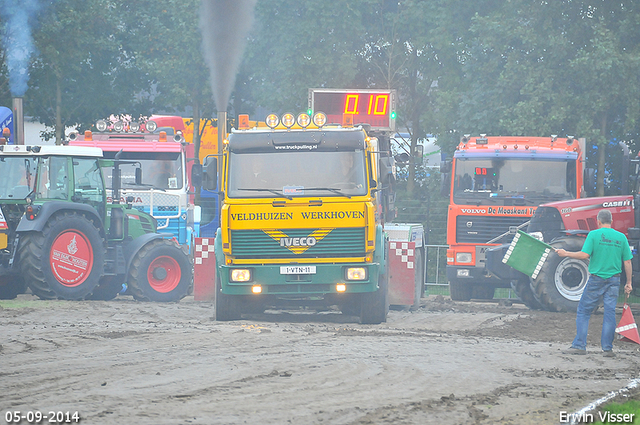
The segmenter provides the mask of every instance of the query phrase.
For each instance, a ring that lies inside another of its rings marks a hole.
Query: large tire
[[[362,294],[362,297],[360,313],[360,324],[379,324],[386,321],[387,316],[389,309],[388,286],[388,274],[379,275],[378,288],[375,292]]]
[[[0,277],[0,299],[5,300],[14,299],[20,294],[24,293],[26,290],[26,285],[24,281],[21,276],[11,275],[5,275]]]
[[[42,299],[60,298],[70,300],[79,300],[89,296],[99,284],[103,271],[105,256],[104,240],[94,222],[82,214],[69,212],[52,216],[48,221],[41,232],[30,232],[20,241],[19,256],[20,267],[27,284],[33,293]]]
[[[214,320],[219,321],[226,321],[239,320],[241,317],[241,313],[239,297],[223,294],[221,290],[221,281],[219,276],[216,276],[216,282],[214,306]]]
[[[511,281],[511,286],[515,293],[524,304],[531,309],[538,310],[542,310],[543,308],[542,304],[536,299],[534,294],[529,280],[519,280],[517,281]]]
[[[472,297],[473,291],[473,285],[466,281],[454,280],[449,281],[449,285],[450,295],[451,299],[455,301],[470,301]]]
[[[589,277],[588,268],[588,261],[579,260],[568,257],[560,257],[555,252],[551,252],[536,279],[531,281],[531,287],[536,298],[545,310],[563,312],[575,312],[581,296]],[[584,239],[572,237],[555,240],[550,244],[556,249],[564,249],[568,251],[579,251],[582,247]]]
[[[415,310],[420,307],[420,301],[424,293],[424,263],[422,253],[422,249],[416,249],[415,252],[414,262],[415,270],[414,302],[411,308]]]
[[[136,254],[129,268],[128,285],[132,294],[136,300],[143,301],[166,302],[175,302],[180,300],[190,292],[192,285],[192,268],[190,259],[179,246],[172,241],[164,239],[156,239],[143,246]]]

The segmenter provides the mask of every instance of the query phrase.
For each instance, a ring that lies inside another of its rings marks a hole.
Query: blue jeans
[[[589,279],[579,302],[576,319],[576,336],[572,344],[573,348],[586,350],[589,319],[592,313],[602,298],[604,302],[604,314],[601,338],[601,346],[604,351],[608,351],[612,350],[616,324],[615,310],[619,293],[620,277],[616,276],[606,279],[594,275],[590,275]]]

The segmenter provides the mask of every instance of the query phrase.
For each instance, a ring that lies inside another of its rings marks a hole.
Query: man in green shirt
[[[581,250],[577,252],[570,252],[563,249],[555,250],[560,257],[569,257],[581,260],[589,260],[589,270],[590,276],[582,295],[577,309],[576,326],[577,330],[575,338],[568,352],[574,354],[586,354],[587,333],[589,320],[600,299],[604,300],[604,313],[601,338],[601,346],[606,357],[613,357],[613,342],[616,324],[615,309],[619,292],[621,265],[624,264],[626,278],[625,293],[629,294],[632,290],[632,267],[631,262],[632,254],[626,236],[611,227],[612,221],[612,214],[608,209],[598,211],[597,217],[598,229],[589,232]]]

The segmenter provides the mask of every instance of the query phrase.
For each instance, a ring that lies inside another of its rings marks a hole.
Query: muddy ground
[[[417,311],[391,311],[385,325],[359,325],[356,319],[331,311],[271,311],[235,322],[212,322],[212,304],[187,298],[177,304],[139,303],[126,296],[107,302],[41,301],[23,294],[17,300],[0,302],[0,422],[6,419],[6,411],[78,412],[83,424],[558,424],[561,412],[574,412],[592,401],[621,388],[640,375],[640,352],[636,344],[615,341],[616,358],[603,358],[598,347],[602,313],[592,317],[588,356],[563,355],[574,335],[575,314],[532,311],[520,304],[457,303],[441,296],[425,298]]]

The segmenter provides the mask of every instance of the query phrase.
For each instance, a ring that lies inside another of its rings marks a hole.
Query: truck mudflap
[[[521,272],[516,270],[502,262],[505,254],[510,245],[511,244],[504,244],[496,247],[487,248],[485,252],[486,258],[485,267],[490,273],[500,279],[509,281],[518,280],[529,280],[528,276]]]

